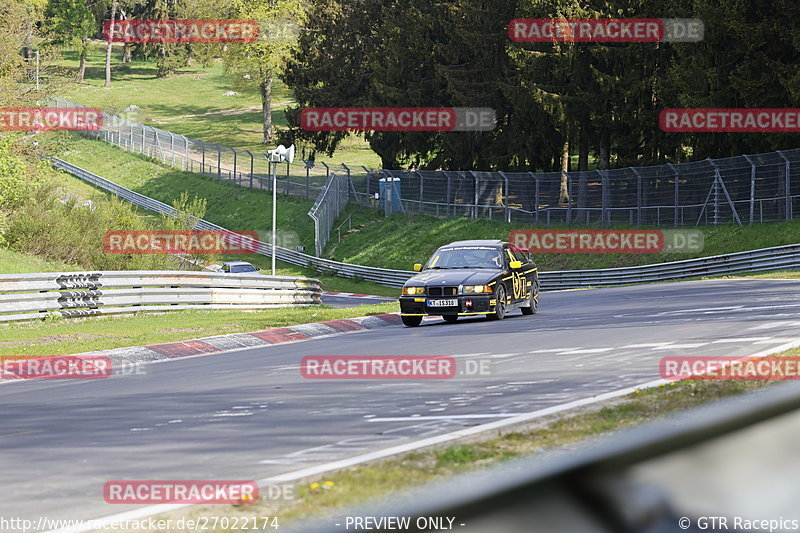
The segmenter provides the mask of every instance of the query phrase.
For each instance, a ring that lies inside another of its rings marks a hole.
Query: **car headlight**
[[[470,285],[462,287],[465,294],[470,293],[491,293],[492,291],[491,287],[484,285]]]
[[[419,286],[410,286],[406,287],[403,287],[402,291],[402,295],[421,295],[425,293],[425,287]]]

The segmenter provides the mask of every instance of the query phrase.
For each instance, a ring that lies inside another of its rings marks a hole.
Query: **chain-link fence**
[[[441,217],[468,217],[540,225],[564,224],[609,226],[615,224],[657,226],[691,226],[734,222],[740,224],[792,220],[800,193],[800,148],[763,154],[704,160],[692,163],[576,172],[516,172],[379,170],[298,160],[294,164],[276,163],[278,193],[318,198],[314,211],[327,220],[327,212],[340,213],[342,193],[358,204],[411,214],[421,213]],[[270,164],[263,155],[204,142],[104,113],[102,129],[91,134],[129,151],[144,154],[181,169],[210,176],[245,187],[269,190],[271,186]],[[347,185],[334,194],[326,191],[334,174],[346,179]],[[57,98],[56,105],[74,107],[79,105]],[[387,184],[391,184],[392,199],[386,200]],[[338,204],[334,207],[322,206],[334,198]],[[332,221],[321,226],[330,230]]]
[[[315,254],[320,257],[329,239],[331,231],[336,220],[349,202],[351,194],[351,184],[346,174],[340,174],[332,173],[326,183],[313,206],[308,213],[315,223]]]

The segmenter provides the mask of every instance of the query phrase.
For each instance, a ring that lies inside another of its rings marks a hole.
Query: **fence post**
[[[172,132],[168,131],[167,132],[170,136],[170,147],[172,155],[172,161],[171,166],[174,167],[175,165],[175,150],[174,135]]]
[[[478,178],[474,171],[470,170],[469,173],[473,175],[474,181],[474,198],[473,219],[477,219],[478,217]]]
[[[251,151],[246,150],[245,152],[249,154],[250,158],[250,162],[249,183],[249,188],[252,189],[253,187],[253,183],[254,161],[254,156]]]
[[[570,176],[568,172],[562,171],[562,174],[567,177],[568,198],[567,201],[568,201],[566,217],[566,224],[569,225],[571,224],[572,215],[573,181]]]
[[[305,195],[307,199],[309,196],[309,188],[310,172],[310,168],[311,168],[308,161],[304,160],[303,161],[306,167],[306,178]]]
[[[680,192],[679,186],[680,178],[679,174],[677,170],[672,163],[667,163],[667,166],[673,171],[674,177],[674,225],[676,228],[679,224],[679,190]]]
[[[206,143],[200,140],[202,149],[201,169],[201,173],[205,173],[205,145]]]
[[[144,148],[146,141],[146,130],[144,124],[140,124],[142,131],[142,143],[140,147],[140,154],[144,154]]]
[[[753,224],[754,213],[755,193],[755,185],[756,165],[752,160],[749,155],[742,155],[748,162],[751,166],[750,189],[749,216],[749,225]]]
[[[607,181],[606,170],[600,171],[602,170],[598,169],[596,171],[600,179],[601,187],[601,213],[600,220],[601,226],[606,226],[607,206]]]
[[[445,175],[447,179],[447,195],[446,199],[447,213],[447,217],[451,217],[451,178],[449,174],[445,172]]]
[[[534,200],[535,218],[535,223],[539,225],[540,219],[540,185],[538,177],[534,172],[528,172],[533,177],[535,186],[535,196]]]
[[[423,178],[416,169],[413,173],[419,178],[419,192],[418,197],[419,213],[423,213]]]
[[[218,179],[221,179],[221,147],[217,144],[213,145],[216,146],[218,154],[217,163],[218,175]]]
[[[238,183],[237,180],[237,152],[235,149],[231,149],[234,155],[233,171],[233,175],[234,183]]]
[[[635,167],[630,167],[633,172],[637,178],[637,203],[636,207],[637,215],[637,221],[636,225],[641,225],[642,223],[642,178],[641,176]]]
[[[366,196],[367,200],[366,205],[371,205],[370,194],[371,187],[370,186],[370,181],[371,173],[369,169],[362,165],[361,167],[365,170],[365,178],[366,182],[365,186]]]
[[[184,146],[185,166],[185,170],[189,171],[190,164],[189,153],[189,145],[188,138],[182,135],[180,136],[183,137],[184,141]]]
[[[785,163],[785,196],[786,208],[785,206],[786,214],[786,221],[793,220],[793,211],[791,198],[790,175],[790,162],[780,149],[776,152],[784,159]]]

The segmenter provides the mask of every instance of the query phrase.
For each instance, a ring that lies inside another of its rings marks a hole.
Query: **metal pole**
[[[785,220],[792,220],[793,216],[793,212],[791,199],[790,178],[790,161],[784,155],[782,151],[778,150],[777,153],[786,161],[785,168],[785,197],[786,207]]]
[[[185,158],[185,170],[189,171],[189,145],[188,140],[189,139],[184,136],[182,136],[184,140],[185,148],[184,152]]]
[[[679,188],[680,178],[679,174],[673,164],[667,162],[667,166],[673,171],[675,184],[674,189],[674,226],[677,227],[679,223]]]
[[[535,174],[531,172],[530,174],[533,178],[535,183],[535,207],[534,205],[535,213],[535,220],[536,224],[539,224],[540,218],[540,186],[538,178]]]
[[[272,256],[271,271],[274,277],[276,273],[276,241],[277,237],[276,228],[276,204],[277,200],[276,193],[277,165],[270,162],[272,165],[272,174],[273,178],[272,197]]]
[[[631,169],[637,177],[637,225],[642,225],[642,180],[641,176],[635,167],[631,167]]]
[[[38,92],[40,88],[39,85],[39,81],[40,61],[39,50],[35,50],[36,64],[36,91]]]
[[[742,156],[746,159],[751,166],[750,194],[749,211],[749,225],[753,224],[754,213],[755,189],[755,181],[756,167],[754,163],[748,155]]]

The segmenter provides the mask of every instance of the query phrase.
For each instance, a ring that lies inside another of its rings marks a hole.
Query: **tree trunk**
[[[605,170],[609,169],[610,165],[609,154],[609,145],[608,132],[603,130],[600,134],[598,150],[599,154],[599,161],[598,168],[601,170]]]
[[[77,83],[83,83],[84,81],[86,62],[88,43],[88,39],[85,39],[82,43],[81,47],[79,69],[77,77]]]
[[[586,208],[588,197],[587,185],[587,178],[590,143],[589,128],[588,119],[584,119],[580,129],[579,146],[578,169],[579,170],[577,208]]]
[[[111,87],[111,68],[112,42],[112,37],[114,30],[117,6],[117,0],[113,0],[112,5],[111,16],[107,46],[106,54],[105,73],[105,87]]]
[[[260,84],[261,97],[262,101],[263,131],[263,144],[270,144],[272,139],[271,97],[271,93],[273,80],[271,71],[267,70]]]
[[[559,197],[559,203],[563,204],[569,202],[568,183],[568,177],[566,173],[569,171],[569,143],[568,139],[565,139],[562,147],[561,160],[561,179]]]
[[[123,52],[123,56],[121,62],[124,63],[130,63],[132,60],[132,53],[133,49],[132,45],[126,43],[124,46]]]

